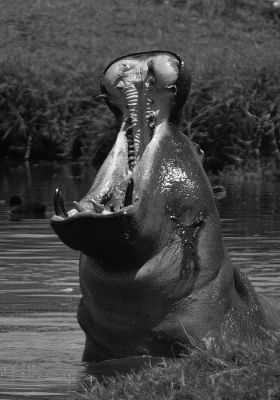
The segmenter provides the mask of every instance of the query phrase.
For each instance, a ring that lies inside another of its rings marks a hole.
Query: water
[[[0,286],[0,399],[22,399],[24,395],[32,399],[62,399],[69,398],[69,393],[76,391],[83,393],[82,384],[90,386],[92,374],[98,377],[118,371],[127,372],[133,367],[137,369],[146,362],[150,362],[150,358],[135,358],[127,360],[117,360],[93,364],[80,362],[84,344],[84,335],[76,320],[76,310],[80,296],[78,276],[78,253],[69,249],[60,242],[53,232],[49,224],[49,219],[53,214],[52,198],[55,188],[59,185],[63,192],[67,209],[72,208],[72,201],[80,199],[88,190],[92,183],[95,172],[90,168],[81,164],[56,164],[44,163],[31,165],[21,163],[9,164],[3,162],[0,166],[0,268],[1,275]],[[259,291],[280,300],[280,182],[258,183],[246,182],[225,184],[228,196],[219,205],[226,245],[234,262],[246,271]],[[15,194],[19,194],[25,202],[36,200],[44,202],[48,207],[45,219],[23,219],[19,221],[11,221],[8,204],[2,204]]]
[[[221,201],[219,208],[220,215],[222,219],[222,224],[225,243],[231,257],[232,261],[246,272],[259,292],[263,293],[272,298],[280,299],[280,205],[279,201],[280,195],[280,180],[271,182],[232,182],[225,185],[227,192],[227,197]]]
[[[0,206],[0,269],[1,273],[0,294],[1,313],[0,324],[1,347],[0,352],[0,398],[20,398],[24,392],[28,396],[36,394],[42,396],[46,395],[58,398],[62,397],[57,395],[74,390],[80,390],[79,375],[84,369],[84,365],[80,362],[84,339],[76,321],[76,309],[80,296],[78,277],[78,254],[62,245],[54,234],[49,223],[49,219],[53,213],[52,198],[56,186],[60,185],[69,200],[78,197],[83,191],[82,184],[90,182],[89,171],[77,165],[70,166],[50,164],[41,165],[15,164],[8,169],[2,164],[0,176],[1,200],[8,200],[11,195],[18,194],[27,202],[35,199],[44,202],[47,206],[46,219],[26,219],[19,221],[10,221],[8,204]]]

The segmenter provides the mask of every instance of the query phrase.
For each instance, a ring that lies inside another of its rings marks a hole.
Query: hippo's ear
[[[193,146],[194,146],[197,153],[202,164],[203,166],[205,159],[205,154],[203,150],[201,149],[200,145],[195,142],[192,141]]]
[[[192,74],[190,67],[186,63],[186,62],[182,60],[180,56],[176,55],[179,60],[179,73],[178,78],[176,84],[177,92],[174,101],[174,105],[171,113],[169,119],[169,121],[175,125],[179,125],[180,124],[183,108],[188,98],[191,86]]]
[[[225,198],[227,194],[225,187],[224,187],[220,185],[216,186],[215,186],[212,188],[215,200],[218,201],[219,201]]]

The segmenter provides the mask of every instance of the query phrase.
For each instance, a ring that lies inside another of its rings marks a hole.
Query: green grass
[[[279,114],[280,80],[279,76],[280,54],[279,50],[280,27],[273,22],[269,2],[253,0],[170,0],[169,5],[159,0],[24,0],[3,0],[0,5],[0,105],[0,156],[13,155],[37,158],[79,158],[88,159],[93,153],[98,161],[102,161],[113,143],[118,127],[113,117],[104,105],[92,99],[99,91],[99,78],[105,66],[116,57],[131,52],[165,49],[179,53],[192,66],[194,79],[192,92],[186,110],[183,128],[206,152],[206,168],[216,170],[228,165],[245,168],[249,159],[254,168],[258,168],[264,157],[270,157],[278,170],[279,156]]]
[[[177,360],[163,360],[163,363],[153,367],[148,367],[137,373],[133,372],[126,375],[118,375],[114,378],[107,378],[101,383],[93,377],[84,381],[82,394],[74,394],[70,397],[76,400],[86,399],[105,400],[111,399],[130,400],[231,400],[275,400],[280,398],[280,364],[279,343],[275,342],[268,345],[256,342],[251,346],[234,342],[222,343],[218,347],[213,345],[209,350],[203,350],[196,346],[188,354]]]

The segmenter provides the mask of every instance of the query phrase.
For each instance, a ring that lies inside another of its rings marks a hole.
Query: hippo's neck
[[[217,300],[222,302],[223,292],[230,290],[230,277],[233,273],[231,267],[222,266],[221,271],[210,279],[206,272],[202,278],[198,277],[195,271],[187,274],[183,264],[184,252],[180,251],[181,241],[171,243],[163,248],[159,254],[157,254],[140,268],[130,270],[132,271],[108,268],[98,264],[91,258],[81,255],[80,279],[84,306],[88,309],[94,324],[103,326],[105,330],[114,322],[114,326],[125,332],[128,324],[143,332],[158,328],[162,325],[174,323],[174,309],[187,314],[188,307],[195,307],[208,297],[210,305]],[[222,262],[226,265],[228,258],[226,250]],[[206,292],[204,297],[200,297],[202,292]]]

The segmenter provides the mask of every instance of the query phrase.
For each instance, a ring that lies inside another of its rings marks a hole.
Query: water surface
[[[80,296],[78,273],[78,253],[69,249],[60,242],[50,227],[49,219],[53,214],[52,198],[55,188],[59,185],[63,191],[67,209],[72,208],[72,201],[80,199],[89,190],[95,173],[90,167],[75,163],[66,165],[53,163],[30,164],[1,162],[0,169],[0,334],[1,341],[0,356],[0,399],[19,399],[25,396],[32,399],[41,399],[46,398],[63,399],[68,398],[71,391],[84,392],[81,383],[90,382],[89,374],[99,376],[118,370],[127,373],[132,365],[137,369],[145,361],[140,359],[99,363],[94,365],[80,362],[84,343],[84,336],[76,320],[76,310]],[[247,272],[259,292],[280,300],[280,181],[274,182],[229,182],[225,184],[228,195],[219,205],[225,241],[233,262]],[[44,202],[48,207],[45,219],[23,219],[15,222],[10,219],[8,200],[13,194],[19,194],[25,202],[36,200]]]

